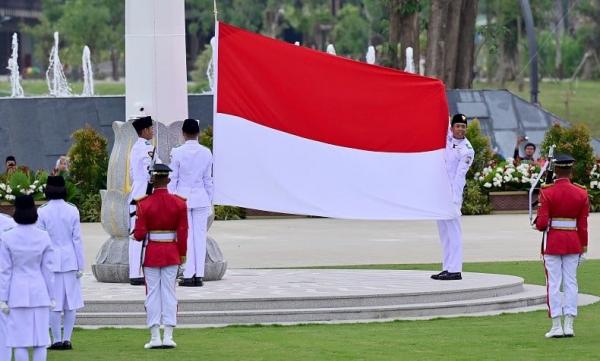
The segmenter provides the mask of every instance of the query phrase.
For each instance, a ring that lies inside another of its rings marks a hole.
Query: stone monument
[[[131,119],[144,113],[152,116],[155,121],[155,143],[159,159],[168,164],[171,148],[183,141],[181,134],[182,121],[188,117],[185,36],[184,0],[126,0],[125,6],[126,82],[126,114],[130,121],[124,122],[117,121],[112,124],[115,138],[110,158],[107,179],[107,190],[102,192],[102,227],[111,236],[103,245],[92,268],[95,278],[101,282],[128,282],[128,255],[129,221],[128,195],[130,191],[129,166],[129,151],[138,137],[131,124]],[[207,242],[207,250],[205,276],[206,281],[221,279],[226,271],[227,264],[216,242],[210,236]],[[208,220],[208,227],[212,223],[212,219]]]

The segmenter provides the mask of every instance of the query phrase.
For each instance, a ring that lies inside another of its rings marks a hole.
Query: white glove
[[[79,270],[76,272],[76,278],[79,279],[83,276],[83,271]]]
[[[580,255],[578,265],[582,265],[587,259],[586,257],[587,253],[584,253]]]
[[[1,301],[0,304],[0,311],[7,315],[9,314],[10,310],[7,303],[3,301]]]
[[[50,307],[52,311],[56,306],[56,302],[55,299],[51,299],[50,302]]]

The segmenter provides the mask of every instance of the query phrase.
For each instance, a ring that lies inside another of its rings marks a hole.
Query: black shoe
[[[62,349],[65,350],[72,350],[72,345],[70,341],[64,341],[62,344]]]
[[[194,279],[194,285],[197,287],[202,287],[203,285],[203,278],[201,277],[196,277],[192,278]]]
[[[193,277],[191,278],[184,278],[179,281],[179,286],[186,287],[194,287],[195,285],[194,279]]]
[[[51,350],[63,350],[63,342],[55,342],[50,346],[46,349]]]
[[[435,280],[438,280],[440,276],[448,274],[448,271],[446,270],[443,271],[437,274],[431,275],[431,278]]]
[[[135,286],[140,286],[145,285],[145,280],[142,276],[142,278],[130,278],[129,281],[130,285]]]
[[[447,272],[447,273],[443,275],[439,275],[437,279],[440,280],[460,280],[462,279],[461,272]]]

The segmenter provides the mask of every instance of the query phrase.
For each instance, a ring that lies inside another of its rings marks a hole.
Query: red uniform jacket
[[[546,243],[546,248],[542,253],[552,255],[575,254],[584,252],[581,248],[588,245],[588,231],[587,220],[589,213],[589,200],[587,192],[585,188],[571,183],[569,179],[565,178],[555,179],[554,184],[546,187],[541,190],[539,208],[537,213],[536,226],[538,230],[543,231],[547,229],[552,219],[564,218],[575,219],[576,221],[577,230],[566,230],[550,228],[547,234]]]
[[[186,256],[188,231],[187,212],[186,202],[178,196],[169,194],[166,188],[159,188],[154,190],[154,193],[142,199],[137,202],[137,217],[135,225],[134,238],[139,241],[145,240],[149,231],[172,231],[176,233],[176,242],[161,242],[149,241],[146,250],[143,266],[148,267],[162,267],[174,265],[179,265],[181,262],[181,257]]]

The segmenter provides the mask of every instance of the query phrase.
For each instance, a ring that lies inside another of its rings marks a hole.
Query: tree
[[[368,25],[366,20],[361,15],[359,10],[356,6],[348,4],[343,7],[338,13],[338,20],[333,29],[332,33],[336,48],[341,54],[348,55],[355,59],[359,59],[363,57],[368,44]]]
[[[420,54],[419,33],[419,13],[421,5],[419,0],[390,0],[389,3],[389,65],[396,68],[404,69],[406,65],[405,56],[406,47],[412,47],[415,61],[416,70],[418,71],[418,66]]]

